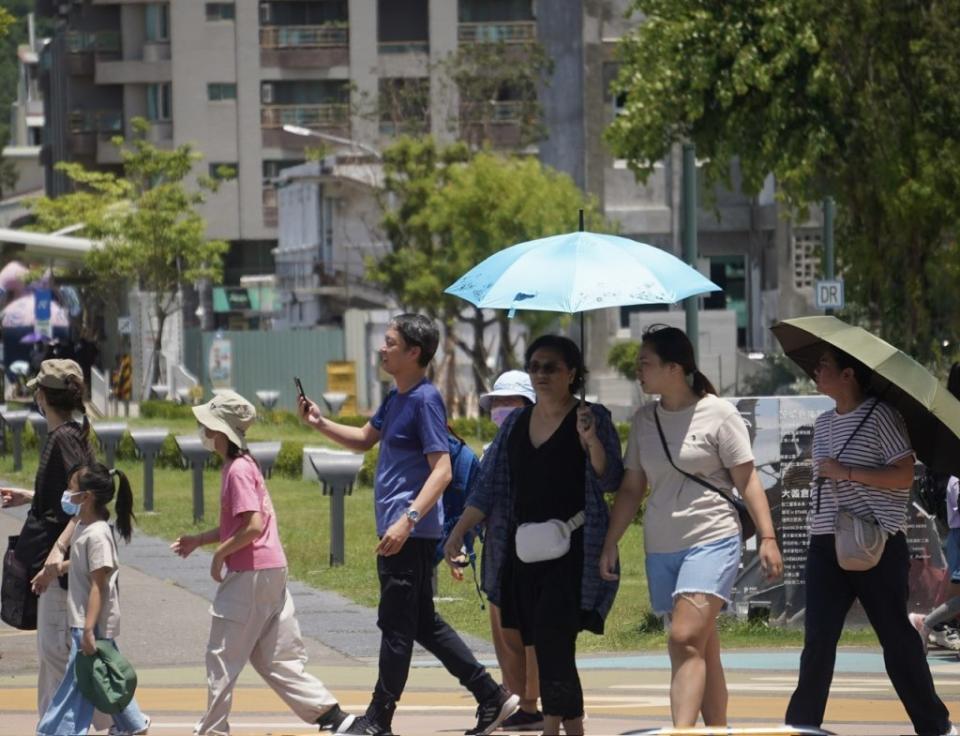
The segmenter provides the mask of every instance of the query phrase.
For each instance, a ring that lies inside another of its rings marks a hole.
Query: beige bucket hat
[[[49,359],[42,362],[39,373],[26,384],[28,389],[33,390],[40,386],[47,388],[62,390],[68,387],[68,377],[72,375],[82,386],[83,382],[83,373],[78,363],[70,359]]]
[[[245,432],[256,419],[256,408],[241,395],[231,390],[221,390],[208,402],[191,409],[198,422],[208,429],[223,433],[236,445],[242,449],[246,448]]]

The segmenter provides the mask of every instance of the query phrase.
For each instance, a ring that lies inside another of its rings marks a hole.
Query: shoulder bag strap
[[[733,500],[729,495],[701,477],[694,475],[683,470],[677,466],[673,460],[666,441],[658,415],[658,407],[654,407],[654,416],[656,425],[665,455],[673,468],[684,476],[717,493],[733,505]]]
[[[879,403],[880,399],[875,399],[873,404],[858,424],[854,430],[848,437],[837,454],[836,458],[838,461],[849,443],[862,427]],[[816,512],[820,513],[821,506],[822,488],[825,478],[819,477],[817,484],[817,495]],[[830,450],[832,453],[832,420],[831,423],[831,431]]]

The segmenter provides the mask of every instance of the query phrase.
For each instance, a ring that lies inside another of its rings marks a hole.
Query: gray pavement
[[[183,560],[171,552],[168,541],[147,535],[135,529],[130,544],[121,544],[120,555],[122,567],[121,578],[124,591],[124,609],[131,597],[155,599],[148,609],[163,617],[178,609],[170,607],[167,598],[173,594],[165,588],[171,586],[190,592],[204,601],[212,601],[217,586],[208,573],[213,555],[201,548]],[[289,589],[294,599],[301,630],[305,636],[342,655],[360,661],[376,658],[379,651],[380,632],[376,625],[376,610],[357,604],[334,592],[317,589],[296,581],[291,581]],[[3,535],[18,533],[26,512],[26,506],[0,511],[0,531]],[[493,656],[492,644],[472,636],[464,636],[466,643],[480,657],[488,658]],[[146,583],[138,590],[129,569],[170,584],[154,588]],[[209,620],[205,605],[197,623],[202,630],[208,628]],[[418,660],[433,657],[418,646],[414,655]],[[132,627],[125,627],[124,646],[128,646],[127,633]],[[376,564],[371,556],[370,564]]]

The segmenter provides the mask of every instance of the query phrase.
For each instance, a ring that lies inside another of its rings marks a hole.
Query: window
[[[792,257],[794,288],[798,290],[812,289],[820,271],[820,254],[822,235],[816,231],[794,231],[792,241]]]
[[[171,88],[171,83],[147,84],[147,118],[152,121],[169,121],[172,117]]]
[[[206,3],[206,21],[226,21],[235,19],[235,4],[232,2],[215,2],[211,3]]]
[[[238,166],[237,162],[211,162],[209,165],[209,176],[213,179],[222,181],[236,178],[237,174]]]
[[[208,83],[208,101],[215,101],[235,100],[237,95],[237,87],[235,83]]]
[[[169,3],[152,3],[145,6],[146,40],[152,42],[160,42],[169,41]]]
[[[746,266],[745,257],[740,254],[730,256],[710,256],[710,279],[716,284],[721,287],[721,291],[711,292],[704,300],[704,309],[726,309],[731,310],[736,314],[737,346],[744,347],[746,343],[746,332],[748,325],[748,314],[746,296]]]
[[[305,163],[304,159],[268,159],[262,161],[262,177],[264,186],[270,185],[280,174],[285,169]]]

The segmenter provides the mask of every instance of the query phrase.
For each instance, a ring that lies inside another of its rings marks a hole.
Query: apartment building
[[[47,164],[70,158],[108,167],[120,160],[108,138],[128,129],[134,115],[149,118],[158,145],[194,144],[205,156],[203,170],[215,173],[224,163],[237,171],[206,207],[210,235],[233,243],[226,265],[227,283],[238,284],[243,275],[276,272],[281,293],[300,292],[294,303],[342,284],[335,262],[354,263],[385,245],[358,237],[338,241],[336,233],[358,231],[332,222],[355,211],[350,197],[371,198],[358,167],[376,167],[377,153],[398,132],[429,132],[442,140],[469,135],[472,119],[440,64],[465,43],[539,41],[555,63],[551,78],[539,89],[546,134],[531,150],[598,198],[609,218],[619,222],[624,235],[680,252],[680,151],[663,160],[647,183],[638,186],[624,162],[612,158],[601,138],[618,108],[608,88],[617,71],[615,44],[636,20],[625,18],[629,0],[240,0],[232,2],[113,0],[37,0],[38,11],[62,18],[61,28],[47,48]],[[740,193],[735,170],[733,190],[716,192],[714,204],[701,208],[699,238],[703,268],[725,291],[706,300],[705,307],[734,311],[739,348],[760,351],[771,345],[766,328],[774,318],[810,311],[820,229],[817,220],[797,225],[781,216],[772,179],[759,197]],[[319,214],[304,242],[278,241],[278,179],[285,169],[305,163],[309,149],[323,147],[329,161],[312,178],[317,185],[305,203]],[[517,101],[505,90],[488,101],[487,138],[504,147],[520,145]],[[630,336],[630,309],[593,315],[591,363],[601,365],[608,340]],[[396,117],[387,101],[400,99],[417,107]],[[49,168],[47,191],[61,192],[66,184]],[[290,133],[286,125],[326,135],[326,140]],[[349,169],[351,182],[338,179],[336,171]],[[348,277],[363,280],[357,268]]]

